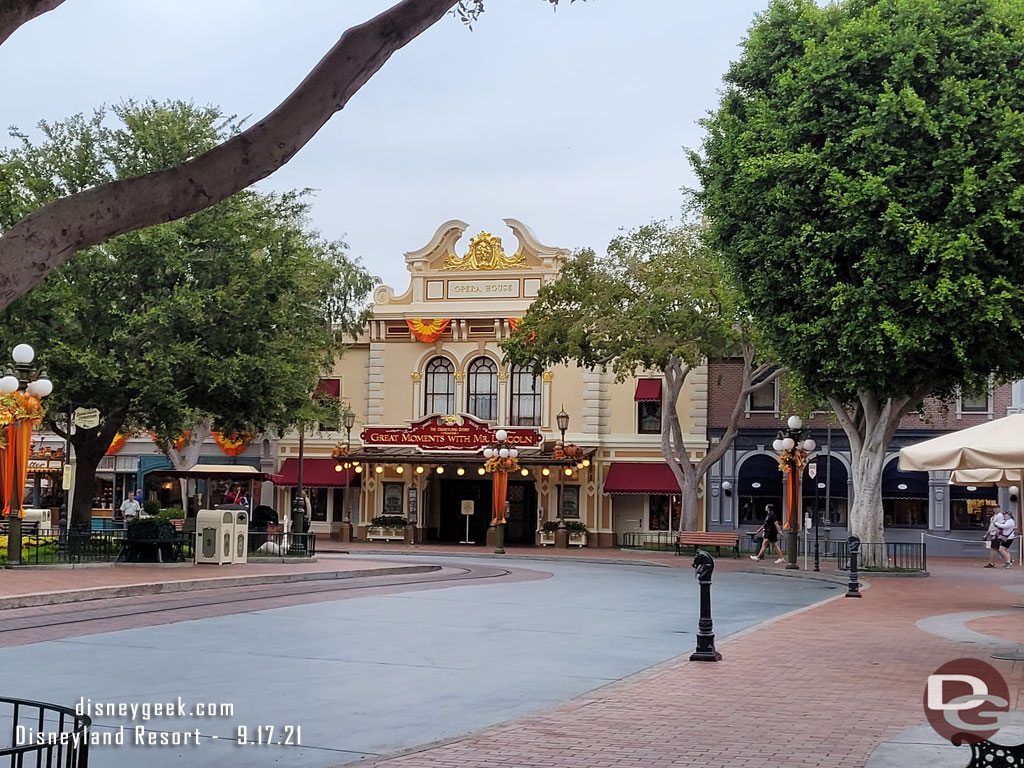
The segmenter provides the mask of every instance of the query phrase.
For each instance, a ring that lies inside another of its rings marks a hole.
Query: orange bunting
[[[509,318],[508,320],[510,328],[514,332],[518,331],[523,318]],[[534,341],[536,337],[536,333],[532,332],[527,342],[528,343]]]
[[[242,434],[236,433],[228,435],[218,432],[213,432],[212,435],[216,443],[226,455],[234,457],[242,453],[249,445],[252,439],[252,435],[247,433]]]
[[[117,453],[124,445],[127,439],[127,434],[119,432],[115,434],[110,445],[107,450],[105,455],[112,455]]]
[[[172,444],[173,450],[180,452],[192,437],[192,433],[190,431],[186,431],[185,433],[175,438]],[[158,438],[155,432],[149,432],[154,443],[158,443]]]
[[[505,471],[495,471],[493,475],[493,492],[494,504],[492,525],[506,523],[505,510],[507,493],[508,473]]]
[[[417,340],[426,343],[431,343],[437,340],[448,328],[452,319],[434,319],[430,320],[420,319],[406,319],[407,325]]]

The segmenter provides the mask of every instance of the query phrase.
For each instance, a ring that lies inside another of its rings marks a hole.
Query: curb
[[[394,550],[361,550],[324,550],[318,553],[322,558],[328,555],[365,556],[379,557],[402,556],[433,557],[442,558],[454,557],[502,560],[526,560],[570,563],[574,562],[649,567],[671,568],[675,566],[660,562],[649,562],[619,558],[608,558],[569,556],[508,554],[498,555],[488,552],[477,553],[465,552],[450,552]]]
[[[306,572],[286,574],[262,574],[246,576],[215,577],[199,579],[111,586],[52,592],[31,593],[0,598],[0,610],[63,604],[92,600],[185,592],[272,584],[338,580],[367,577],[436,572],[442,570],[442,565],[405,565],[357,570]]]
[[[799,578],[826,582],[844,585],[848,585],[849,579],[836,574],[808,571],[750,567],[746,567],[739,570],[738,572],[743,573],[793,578]]]

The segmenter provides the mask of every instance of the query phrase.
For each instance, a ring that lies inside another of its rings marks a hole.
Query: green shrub
[[[151,516],[158,516],[161,510],[159,502],[152,500],[144,501],[142,508],[145,514]]]
[[[541,526],[541,530],[546,533],[553,533],[557,531],[559,527],[558,521],[550,520],[544,522]]]
[[[184,519],[185,514],[183,509],[175,507],[160,509],[158,513],[155,516],[163,520],[167,520]]]
[[[570,534],[584,534],[588,533],[587,527],[581,521],[571,520],[565,523],[566,528]]]
[[[404,517],[392,515],[381,515],[373,518],[370,522],[370,527],[399,528],[403,528],[408,524]]]

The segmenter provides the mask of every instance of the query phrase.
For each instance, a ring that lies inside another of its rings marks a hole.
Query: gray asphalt
[[[234,705],[231,717],[93,717],[98,734],[125,727],[125,746],[95,747],[90,759],[94,768],[187,765],[191,768],[231,765],[323,768],[455,736],[564,701],[694,649],[697,620],[697,585],[690,569],[565,562],[505,562],[501,566],[551,573],[552,579],[464,586],[296,606],[0,649],[4,695],[72,705],[80,699],[125,704],[221,702]],[[715,632],[720,637],[837,594],[837,584],[741,573],[718,573],[714,585]],[[166,734],[201,731],[199,746],[131,746],[137,726]],[[301,746],[236,744],[239,727],[246,727],[249,739],[285,740],[288,726],[300,729]],[[424,560],[463,566],[476,561],[425,556]]]

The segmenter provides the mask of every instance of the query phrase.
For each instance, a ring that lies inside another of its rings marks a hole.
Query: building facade
[[[898,467],[899,449],[941,434],[999,418],[1020,406],[1021,384],[993,387],[985,396],[974,398],[958,397],[953,404],[927,400],[922,413],[905,415],[887,451],[882,478],[882,499],[887,542],[927,542],[929,554],[944,555],[978,554],[987,525],[986,510],[989,506],[1010,504],[1008,488],[951,486],[948,472],[901,472]],[[737,437],[726,455],[708,475],[708,529],[738,531],[747,538],[761,525],[765,504],[772,503],[776,510],[784,510],[784,477],[772,444],[791,414],[783,409],[784,395],[778,381],[748,398]],[[816,508],[820,511],[819,536],[823,541],[845,540],[849,534],[847,514],[854,497],[849,441],[830,413],[815,413],[805,423],[818,447],[817,476],[810,479],[806,467],[801,478],[802,509],[806,515]],[[710,363],[710,376],[714,383],[709,398],[709,439],[713,442],[722,437],[740,389],[741,361],[726,360]]]
[[[513,544],[534,544],[544,521],[577,520],[588,528],[588,545],[613,546],[619,533],[669,529],[678,514],[677,489],[659,450],[664,387],[656,374],[617,381],[609,374],[566,365],[539,374],[507,364],[500,348],[545,283],[555,279],[564,250],[543,245],[523,223],[509,218],[505,222],[518,244],[507,253],[500,238],[483,231],[470,239],[465,253],[459,253],[468,225],[458,220],[444,223],[424,247],[404,254],[411,282],[403,294],[383,285],[374,292],[372,318],[367,333],[341,356],[331,378],[326,383],[357,416],[350,436],[337,429],[312,429],[303,439],[304,488],[311,487],[312,531],[337,534],[351,521],[357,538],[366,538],[374,518],[400,516],[408,523],[408,541],[483,542],[492,516],[492,478],[486,475],[479,436],[504,428],[522,438],[518,470],[509,477],[507,541]],[[707,371],[693,372],[680,398],[679,414],[690,456],[698,459],[706,449]],[[293,479],[279,490],[277,509],[290,508],[299,451],[298,435],[289,435],[278,444],[282,475]],[[578,450],[570,459],[558,458],[555,449],[562,437],[557,418],[561,411],[569,416],[564,442]],[[344,471],[329,454],[337,443],[347,444],[358,467]]]

